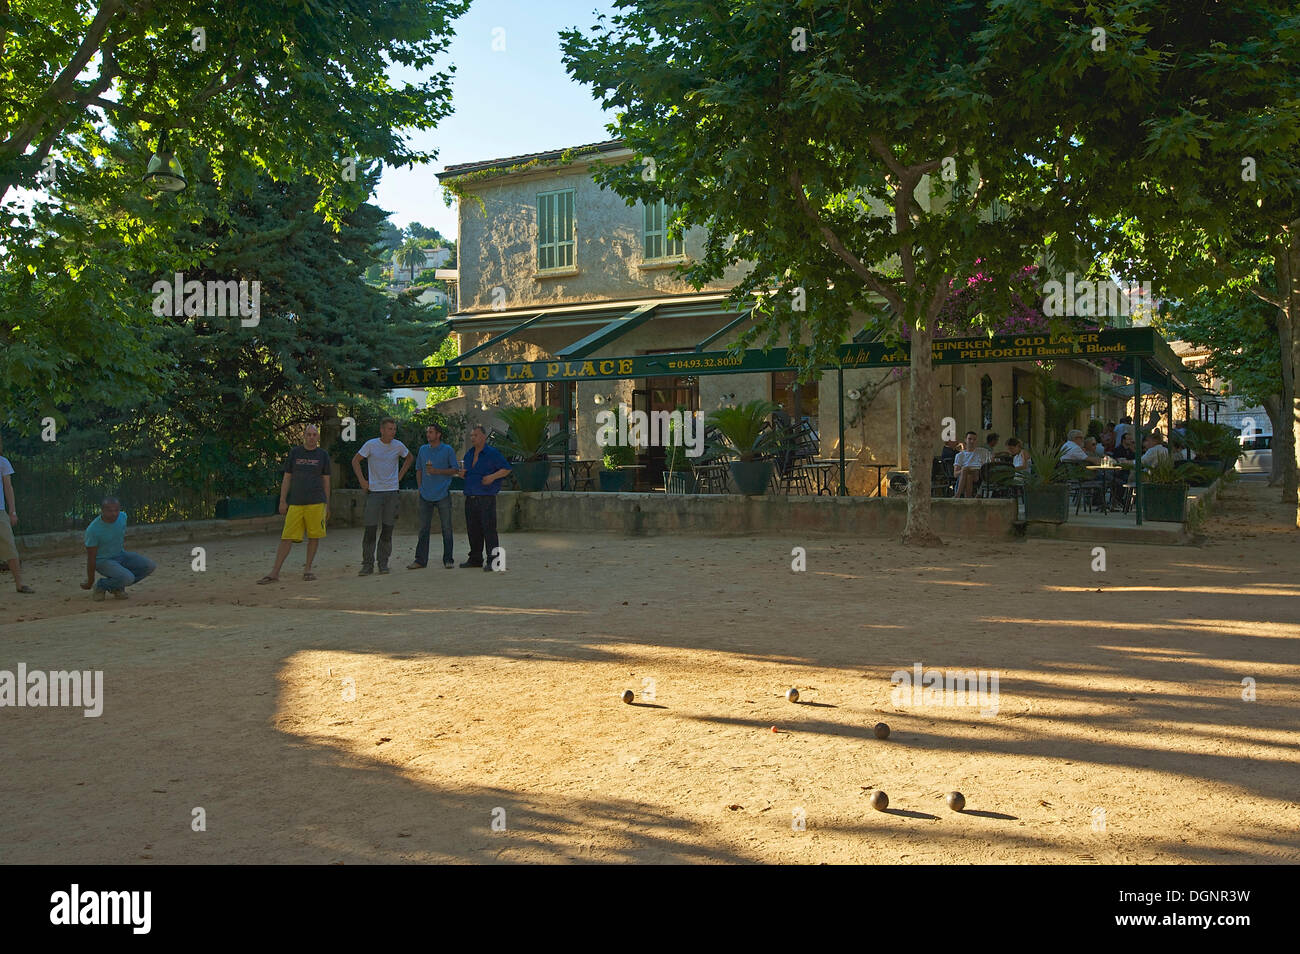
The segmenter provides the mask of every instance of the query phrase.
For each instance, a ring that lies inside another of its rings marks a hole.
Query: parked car
[[[1272,452],[1271,447],[1272,435],[1257,436],[1250,438],[1241,438],[1243,456],[1237,461],[1235,469],[1240,473],[1261,473],[1266,475],[1271,473],[1272,465]]]

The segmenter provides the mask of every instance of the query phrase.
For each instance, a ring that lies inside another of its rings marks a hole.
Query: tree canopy
[[[1023,20],[1042,5],[1013,2],[882,2],[865,5],[826,0],[700,4],[682,0],[618,4],[619,14],[600,18],[588,37],[576,29],[561,33],[566,65],[618,118],[610,129],[629,143],[641,159],[597,172],[597,178],[631,200],[665,199],[674,210],[673,228],[699,224],[708,230],[704,255],[684,273],[699,286],[735,264],[750,266],[732,296],[738,303],[758,293],[755,327],[740,342],[787,343],[809,365],[829,358],[859,322],[882,321],[886,333],[912,340],[908,455],[912,467],[925,469],[936,445],[930,341],[953,285],[979,272],[998,278],[989,289],[992,306],[966,316],[984,329],[1015,308],[1011,281],[1037,262],[1054,235],[1072,236],[1085,194],[1057,168],[1081,114],[1139,96],[1142,78],[1095,57],[1091,21],[1053,9],[1042,19],[1057,30],[1051,42],[1027,45]],[[930,544],[928,480],[911,482],[906,540]],[[1075,78],[1071,96],[1053,98],[1050,109],[1035,109],[1021,91],[1060,74]],[[1131,17],[1115,12],[1121,31]],[[1131,57],[1147,69],[1139,50]]]
[[[156,347],[159,321],[147,308],[149,284],[168,272],[212,268],[209,243],[177,242],[177,230],[200,228],[219,233],[237,220],[238,197],[264,195],[265,180],[309,184],[294,193],[295,207],[341,232],[371,190],[380,164],[401,166],[433,160],[435,152],[412,149],[403,130],[431,127],[450,111],[450,72],[429,69],[448,46],[452,20],[468,7],[467,0],[393,4],[375,0],[315,0],[242,6],[237,16],[216,0],[61,2],[54,0],[7,0],[0,13],[0,245],[6,264],[0,275],[0,381],[5,382],[5,423],[26,432],[71,403],[111,395],[124,401],[144,399],[159,388],[166,362]],[[192,184],[186,192],[144,198],[141,177],[164,132]],[[420,81],[393,83],[387,76],[392,63],[425,71]],[[195,187],[205,176],[215,189]]]

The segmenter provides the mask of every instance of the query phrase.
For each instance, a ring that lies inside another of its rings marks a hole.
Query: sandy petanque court
[[[0,670],[103,670],[103,715],[93,719],[72,708],[0,708],[0,863],[709,861],[713,862],[1294,863],[1300,860],[1300,592],[1296,532],[1274,491],[1253,483],[1227,489],[1199,547],[1107,546],[1105,572],[1093,572],[1091,546],[1063,541],[949,540],[943,550],[910,550],[891,540],[507,534],[508,573],[407,569],[415,538],[398,534],[391,576],[356,577],[361,530],[333,531],[322,546],[315,583],[301,581],[302,547],[295,548],[279,585],[255,586],[274,553],[274,537],[211,541],[205,573],[192,572],[189,543],[147,550],[162,568],[125,602],[94,603],[79,589],[80,557],[31,561],[26,574],[39,595],[19,598],[0,574]],[[896,704],[890,674],[916,667],[998,674],[996,715],[975,706]],[[942,800],[951,789],[965,793],[967,812],[956,814]],[[791,572],[794,546],[807,548],[807,572]],[[871,810],[873,790],[888,792],[889,811]],[[881,720],[893,729],[886,741],[871,730]],[[1242,699],[1245,678],[1254,679],[1255,700]],[[200,807],[207,830],[192,830]]]

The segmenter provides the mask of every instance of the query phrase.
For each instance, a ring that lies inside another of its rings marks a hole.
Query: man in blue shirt
[[[443,568],[454,568],[450,488],[451,480],[460,473],[454,450],[442,441],[443,431],[435,422],[426,428],[427,443],[418,452],[415,468],[420,510],[420,528],[415,557],[408,569],[423,568],[427,566],[432,516],[435,508],[438,513],[443,542]]]
[[[121,509],[118,499],[110,496],[103,499],[100,516],[92,521],[85,531],[84,540],[87,556],[87,581],[81,584],[82,589],[94,589],[92,599],[102,601],[110,591],[116,599],[127,599],[126,587],[153,573],[157,567],[155,562],[144,556],[124,550],[124,535],[128,517]],[[96,570],[105,578],[95,584]]]
[[[465,504],[467,529],[470,543],[470,553],[466,562],[461,564],[462,568],[481,567],[486,571],[491,571],[493,555],[499,545],[496,518],[496,496],[501,487],[500,481],[510,474],[511,468],[502,453],[487,445],[487,434],[481,425],[475,425],[470,434],[471,448],[465,455],[461,472],[465,480]],[[484,547],[486,543],[486,563]]]

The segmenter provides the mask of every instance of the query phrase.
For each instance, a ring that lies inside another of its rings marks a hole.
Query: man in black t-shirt
[[[313,581],[312,565],[320,540],[325,536],[330,490],[330,457],[319,445],[319,429],[314,423],[305,426],[303,445],[292,448],[284,464],[279,509],[286,519],[273,570],[257,583],[267,584],[278,580],[280,570],[293,545],[306,534],[308,541],[304,580]]]

